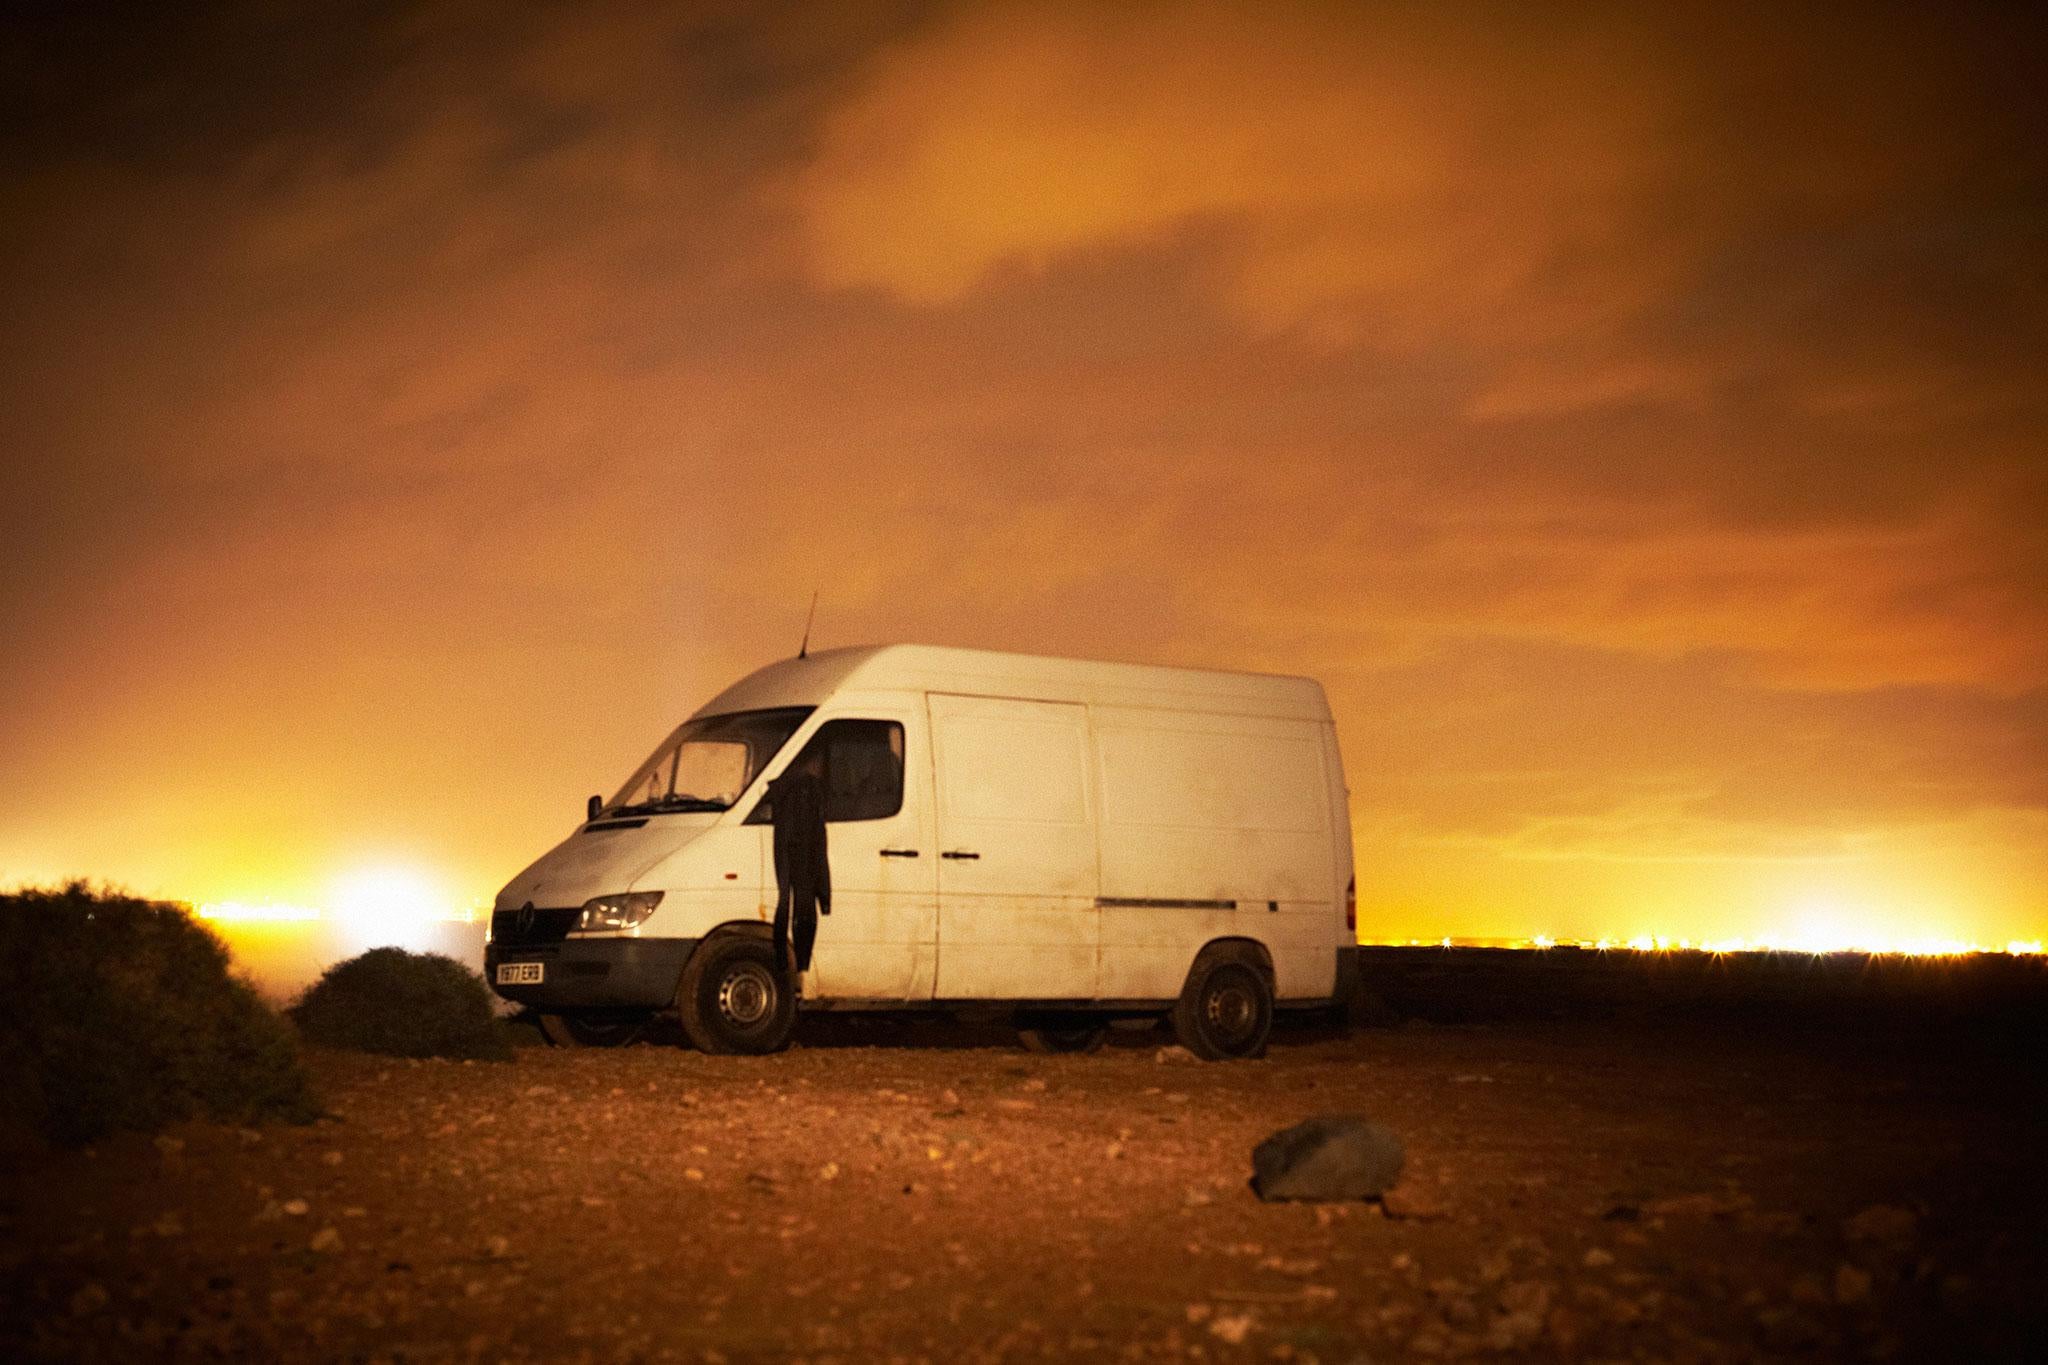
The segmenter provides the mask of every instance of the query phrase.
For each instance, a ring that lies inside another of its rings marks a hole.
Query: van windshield
[[[723,811],[730,807],[814,708],[794,707],[702,717],[687,721],[668,737],[611,800],[601,813],[607,815],[652,813],[667,811]]]

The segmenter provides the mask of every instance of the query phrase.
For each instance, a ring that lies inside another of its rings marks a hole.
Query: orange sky
[[[2006,7],[1057,6],[505,6],[143,7],[123,22],[54,6],[1,38],[0,401],[9,425],[0,482],[0,884],[88,873],[167,895],[315,901],[362,866],[416,866],[462,901],[488,895],[723,681],[793,649],[814,586],[821,645],[897,639],[1309,673],[1329,686],[1351,772],[1362,920],[1368,935],[1757,936],[1817,922],[1999,942],[2048,932],[2048,126],[2032,35]]]

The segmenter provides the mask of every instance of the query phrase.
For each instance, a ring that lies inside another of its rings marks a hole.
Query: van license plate
[[[510,962],[498,964],[495,982],[501,985],[518,985],[541,984],[543,980],[544,964],[540,962]]]

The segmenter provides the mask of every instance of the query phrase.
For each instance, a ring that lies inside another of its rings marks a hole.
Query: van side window
[[[902,808],[905,745],[903,728],[898,722],[878,720],[834,719],[821,726],[790,766],[795,767],[822,752],[825,794],[824,811],[828,823],[882,819],[896,815]],[[748,817],[748,824],[768,823],[773,819],[770,804],[765,798]]]

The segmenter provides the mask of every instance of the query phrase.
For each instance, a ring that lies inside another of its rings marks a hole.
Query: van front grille
[[[577,908],[528,909],[495,911],[492,918],[491,934],[493,945],[519,947],[561,943],[576,923],[580,912]]]

